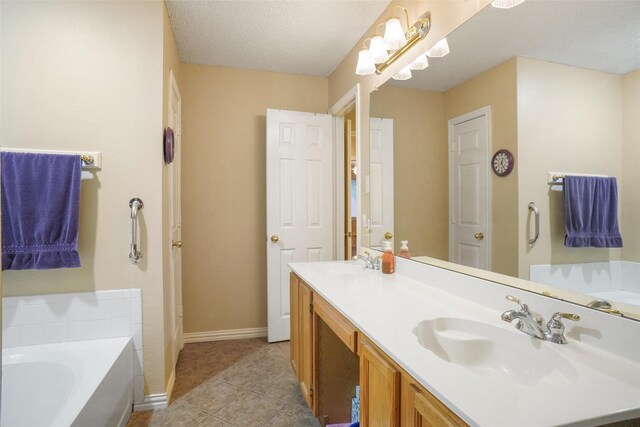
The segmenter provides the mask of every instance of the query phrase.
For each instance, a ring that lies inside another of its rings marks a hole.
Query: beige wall
[[[640,70],[622,76],[622,187],[621,195],[622,217],[621,232],[623,236],[623,260],[640,262]]]
[[[82,268],[41,271],[8,271],[3,273],[4,296],[129,288],[141,288],[143,300],[144,367],[147,394],[164,392],[163,282],[162,259],[162,154],[160,149],[162,116],[162,23],[163,3],[158,1],[124,2],[16,2],[2,1],[2,12],[2,116],[1,143],[4,147],[102,151],[103,167],[92,180],[82,181],[79,249]],[[129,198],[141,197],[145,205],[140,219],[141,247],[145,257],[140,265],[132,265],[128,259],[130,239]]]
[[[599,174],[617,177],[621,188],[625,187],[626,181],[621,179],[622,107],[621,76],[520,57],[517,61],[518,75],[518,108],[519,182],[518,201],[520,227],[519,232],[519,273],[522,278],[529,278],[529,264],[557,264],[601,261],[620,258],[620,249],[582,248],[564,248],[564,225],[563,192],[551,191],[547,181],[547,171]],[[528,247],[527,225],[534,226],[528,216],[527,203],[534,200],[541,212],[541,225],[539,241],[533,249]]]
[[[370,114],[372,118],[393,118],[394,132],[393,138],[394,170],[394,231],[395,253],[399,252],[401,240],[409,240],[409,246],[412,256],[426,255],[441,259],[448,259],[448,158],[446,128],[446,121],[444,117],[444,95],[440,93],[396,87],[386,85],[370,95]]]
[[[163,164],[162,173],[162,246],[163,272],[163,308],[164,314],[164,365],[165,381],[169,381],[173,370],[173,355],[172,351],[174,346],[172,330],[173,321],[171,317],[172,309],[170,272],[170,256],[172,248],[170,244],[171,238],[169,227],[170,201],[168,195],[170,185],[167,166]],[[163,2],[163,80],[162,85],[163,101],[163,129],[167,127],[168,123],[169,79],[170,71],[173,71],[176,82],[180,88],[180,62],[166,6]],[[167,384],[167,389],[171,385]]]
[[[502,274],[518,276],[518,244],[517,240],[518,226],[518,182],[521,165],[519,161],[517,111],[516,59],[513,58],[445,92],[444,97],[445,121],[488,105],[491,109],[492,121],[491,125],[492,137],[490,152],[494,153],[499,149],[508,149],[514,156],[515,166],[510,175],[501,178],[491,172],[492,214],[492,261],[491,270]]]
[[[181,89],[183,112],[183,169],[182,173],[183,255],[183,291],[185,332],[199,332],[260,327],[266,327],[266,150],[265,146],[266,108],[272,108],[314,112],[327,112],[328,80],[324,78],[188,64],[181,64]]]

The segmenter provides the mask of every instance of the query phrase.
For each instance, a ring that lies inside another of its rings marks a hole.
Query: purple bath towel
[[[2,270],[51,269],[80,267],[80,259],[77,250],[81,177],[81,160],[79,155],[66,155],[2,152],[2,194],[1,201],[2,223]]]
[[[618,200],[616,178],[605,177],[566,176],[564,180],[564,202],[566,235],[565,240],[565,247],[584,247],[617,248],[622,247],[622,238],[618,228],[617,211]]]

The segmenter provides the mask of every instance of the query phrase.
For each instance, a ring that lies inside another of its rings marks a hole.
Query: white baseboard
[[[168,407],[168,398],[167,393],[157,393],[159,394],[145,395],[142,403],[134,403],[134,411],[144,411],[164,409]]]
[[[133,408],[134,411],[146,411],[153,410],[164,409],[168,406],[175,383],[175,368],[171,373],[166,385],[166,393],[161,393],[149,395],[144,396],[144,399],[142,403],[134,403]]]
[[[258,328],[234,329],[230,330],[210,331],[203,332],[185,333],[184,336],[184,343],[192,343],[216,341],[228,340],[243,339],[262,337],[267,337],[267,327],[260,327]]]

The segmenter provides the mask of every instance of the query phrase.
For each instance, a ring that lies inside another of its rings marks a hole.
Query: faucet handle
[[[528,305],[524,302],[517,298],[511,295],[507,295],[506,298],[508,300],[512,302],[514,302],[520,305],[522,311],[526,313],[530,313],[529,310]]]
[[[581,316],[574,314],[562,312],[557,312],[552,315],[550,319],[547,323],[547,327],[548,331],[545,335],[547,341],[560,344],[565,344],[568,342],[564,336],[565,327],[561,320],[561,319],[565,319],[575,321],[579,321]]]
[[[554,322],[559,322],[560,320],[559,319],[561,318],[574,321],[579,321],[581,316],[574,314],[562,312],[558,312],[554,314],[553,314],[550,320]]]

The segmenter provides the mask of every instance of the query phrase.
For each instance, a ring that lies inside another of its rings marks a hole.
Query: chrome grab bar
[[[528,209],[534,213],[535,217],[535,235],[533,239],[529,239],[529,243],[530,247],[534,247],[539,237],[540,223],[540,214],[539,210],[533,201],[528,204]]]
[[[140,263],[143,257],[141,251],[138,250],[137,245],[137,219],[138,211],[143,208],[144,205],[141,199],[137,198],[132,198],[129,203],[131,210],[131,238],[132,238],[129,257],[130,261],[134,264]]]

